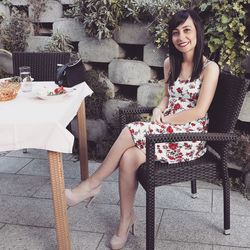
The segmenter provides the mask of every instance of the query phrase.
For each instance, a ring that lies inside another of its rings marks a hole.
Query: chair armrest
[[[149,182],[152,183],[154,182],[154,173],[155,151],[155,143],[171,142],[186,141],[207,141],[228,142],[236,139],[238,137],[233,133],[172,133],[174,134],[158,135],[154,134],[148,135],[146,137],[146,147],[147,177]],[[223,154],[221,158],[224,158]]]
[[[233,133],[173,133],[171,134],[166,134],[162,135],[156,134],[147,135],[146,138],[146,144],[151,144],[167,142],[189,141],[221,141],[228,142],[236,139],[238,137]]]
[[[148,114],[152,113],[152,112],[154,108],[152,107],[133,107],[129,108],[124,108],[119,110],[119,117],[121,129],[125,126],[128,122],[127,122],[130,115]]]

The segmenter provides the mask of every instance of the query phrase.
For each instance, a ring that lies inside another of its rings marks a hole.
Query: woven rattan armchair
[[[14,52],[13,55],[13,75],[18,77],[19,73],[19,67],[22,66],[30,66],[31,68],[31,73],[32,79],[33,77],[35,81],[54,81],[56,78],[56,74],[57,64],[65,64],[69,62],[70,57],[70,53],[66,52]]]
[[[146,161],[138,170],[138,182],[142,185],[146,192],[146,250],[154,250],[155,224],[155,187],[175,183],[187,181],[191,181],[191,187],[192,197],[196,198],[196,179],[209,181],[221,178],[223,186],[224,206],[224,234],[230,234],[230,191],[228,171],[227,166],[229,142],[235,139],[234,130],[241,107],[250,81],[241,79],[226,73],[221,73],[219,79],[218,86],[213,101],[209,110],[209,129],[208,133],[183,133],[164,135],[148,135],[146,139]],[[209,149],[206,154],[197,160],[181,163],[172,164],[162,163],[154,160],[155,143],[186,141],[192,141],[194,140],[206,141]],[[152,108],[136,108],[132,109],[126,109],[120,110],[120,119],[122,127],[129,122],[131,122],[134,115],[138,118],[140,114],[152,112]]]

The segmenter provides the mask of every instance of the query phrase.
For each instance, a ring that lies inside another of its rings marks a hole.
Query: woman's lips
[[[179,43],[178,46],[180,47],[184,47],[188,45],[188,42],[183,42],[185,43]]]

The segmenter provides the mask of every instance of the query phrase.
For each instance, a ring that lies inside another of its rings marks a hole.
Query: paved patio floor
[[[231,192],[231,235],[227,236],[223,235],[223,221],[222,190],[219,186],[203,182],[198,182],[198,198],[193,200],[190,196],[190,184],[186,183],[156,188],[156,228],[157,232],[156,249],[163,250],[163,249],[222,250],[250,249],[250,202],[237,192]],[[30,150],[25,154],[21,151],[0,153],[0,249],[37,250],[51,250],[56,249],[56,238],[54,226],[54,217],[51,196],[47,155],[46,151],[38,150]],[[71,230],[72,250],[104,250],[109,249],[109,241],[116,227],[119,216],[119,201],[117,179],[118,174],[116,172],[107,179],[103,185],[102,191],[89,208],[85,208],[84,203],[68,209],[69,221]],[[130,235],[125,249],[145,249],[145,191],[139,186],[135,203],[135,210],[137,217],[136,232],[135,236]],[[66,188],[74,186],[79,182],[79,162],[75,160],[74,155],[64,155],[64,171]],[[90,173],[98,167],[99,163],[90,161]]]

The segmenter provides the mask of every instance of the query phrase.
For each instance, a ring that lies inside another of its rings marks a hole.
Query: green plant
[[[70,41],[70,38],[62,33],[61,33],[57,31],[57,32],[52,35],[51,38],[51,39],[45,47],[44,49],[45,51],[62,52],[72,52],[73,47],[74,48]]]
[[[29,4],[32,11],[33,12],[32,21],[34,24],[34,32],[37,36],[39,34],[40,26],[39,21],[41,13],[45,11],[46,5],[48,1],[49,0],[39,0],[41,1],[33,0],[28,0],[28,4]]]
[[[250,44],[248,40],[247,34],[246,23],[247,15],[246,10],[247,4],[250,4],[249,0],[239,0],[235,1],[225,0],[224,1],[218,0],[210,0],[205,3],[200,0],[197,6],[200,11],[201,16],[203,16],[205,23],[205,35],[207,43],[209,50],[209,56],[217,60],[219,64],[223,69],[226,65],[231,72],[237,75],[241,75],[245,72],[244,67],[242,67],[242,63],[244,59],[249,54],[250,50]]]
[[[25,13],[17,10],[18,9],[14,8],[12,10],[12,14],[10,18],[11,19],[6,19],[1,23],[0,38],[1,42],[6,50],[13,52],[14,51],[23,51],[27,45],[27,38],[30,33],[30,22]]]
[[[96,37],[100,39],[106,38],[110,38],[113,32],[119,25],[120,21],[132,15],[136,14],[133,7],[136,3],[135,0],[79,0],[77,3],[79,7],[80,14],[80,18],[82,21],[85,28],[86,33],[92,36]]]

